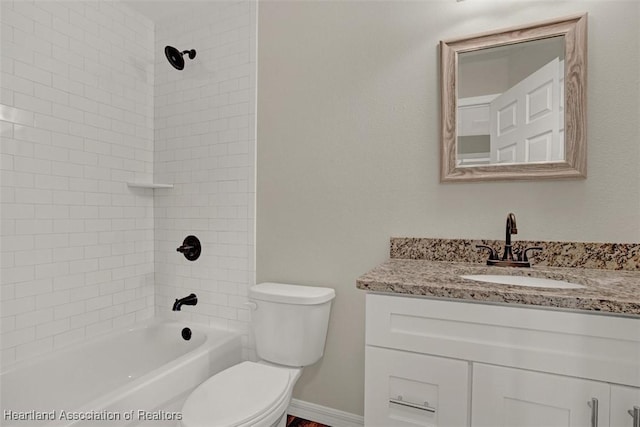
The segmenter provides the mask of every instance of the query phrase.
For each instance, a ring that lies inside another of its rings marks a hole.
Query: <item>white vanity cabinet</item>
[[[367,293],[365,371],[365,426],[457,426],[526,427],[555,426],[640,427],[640,420],[632,417],[634,406],[640,407],[640,319],[536,308],[461,302]]]
[[[640,427],[640,388],[611,385],[611,426],[623,426]],[[635,423],[630,422],[631,418]]]
[[[473,376],[473,400],[472,421],[474,426],[494,427],[498,426],[521,427],[555,426],[572,427],[592,426],[592,417],[598,416],[598,427],[608,427],[609,401],[610,387],[607,383],[523,370],[474,363]],[[624,425],[631,426],[631,417],[627,421]]]

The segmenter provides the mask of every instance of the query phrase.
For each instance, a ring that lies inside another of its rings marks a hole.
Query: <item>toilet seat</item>
[[[254,425],[259,421],[264,420],[271,414],[286,401],[290,392],[291,375],[289,370],[252,362],[243,362],[219,373],[210,378],[197,387],[186,400],[182,409],[183,418],[181,422],[183,427],[236,427],[248,425]],[[274,413],[275,418],[281,414]]]

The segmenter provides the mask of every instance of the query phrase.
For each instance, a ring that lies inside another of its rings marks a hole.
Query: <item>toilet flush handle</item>
[[[246,302],[242,304],[253,310],[257,310],[258,307],[256,303],[252,302]]]

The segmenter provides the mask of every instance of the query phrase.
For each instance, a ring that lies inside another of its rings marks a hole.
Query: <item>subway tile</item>
[[[36,279],[46,278],[69,274],[69,263],[65,262],[52,262],[52,263],[36,265],[35,268],[35,275]]]
[[[25,327],[19,318],[25,313],[32,312],[35,308],[35,299],[32,295],[28,297],[7,299],[8,300],[3,299],[0,303],[1,311],[3,316],[12,316],[16,315],[16,328],[20,328]],[[4,276],[3,279],[4,283],[9,282]]]
[[[51,72],[46,71],[32,65],[27,64],[20,61],[15,61],[14,66],[14,73],[22,78],[46,85],[51,85],[52,81],[52,76]]]
[[[33,127],[14,124],[14,137],[16,140],[32,142],[46,145],[50,144],[52,139],[52,135],[50,131],[46,130],[40,129]]]
[[[99,285],[86,285],[78,288],[73,291],[70,296],[70,301],[74,302],[78,302],[90,299],[99,296]]]
[[[103,321],[105,320],[112,319],[115,317],[122,316],[125,312],[123,303],[118,305],[115,305],[98,310],[99,319]]]
[[[18,251],[14,252],[15,260],[15,267],[24,266],[30,266],[48,263],[52,263],[52,253],[50,249],[38,249],[40,250],[22,251]],[[28,289],[43,289],[50,288],[50,281],[45,280],[43,281],[32,281],[26,282],[28,285],[21,284],[20,289],[16,288],[16,294],[18,297],[32,295],[40,292],[33,292],[29,293]]]
[[[68,19],[63,19],[57,16],[53,16],[52,21],[52,28],[57,31],[68,36],[69,37],[79,41],[83,39],[84,35],[84,31],[76,26],[70,23]],[[71,11],[68,13],[76,13]]]
[[[65,190],[69,190],[69,178],[49,175],[35,175],[35,182],[34,187],[38,189]],[[61,201],[55,198],[56,193],[53,193],[53,199],[57,204]],[[68,208],[64,208],[67,212],[66,216],[68,216]]]
[[[51,25],[47,25],[39,22],[36,22],[34,26],[34,34],[37,38],[50,41],[51,43],[53,56],[57,56],[55,49],[69,49],[69,37],[59,32],[52,29]]]
[[[92,232],[86,232],[82,233],[75,233],[69,236],[69,241],[68,246],[88,246],[95,245],[99,242],[99,237],[98,233]]]
[[[69,248],[59,248],[54,251],[52,255],[52,262],[58,262],[69,261],[82,259],[84,254],[83,249],[79,247],[71,247]]]
[[[76,107],[76,105],[71,105],[71,96],[78,96],[82,97],[84,91],[84,87],[83,83],[76,80],[73,80],[66,76],[61,75],[57,74],[52,74],[52,87],[68,93],[69,93],[69,105]],[[83,120],[80,116],[80,119],[74,118],[70,118],[68,119],[79,121]],[[76,103],[80,102],[77,98]],[[55,116],[55,110],[54,113]]]
[[[28,111],[34,112],[36,113],[51,114],[52,108],[52,102],[41,98],[21,93],[16,93],[14,97],[14,103],[15,107]]]
[[[36,327],[36,333],[35,338],[40,339],[53,336],[53,335],[67,331],[69,328],[69,319],[67,318],[56,320],[41,324]]]
[[[57,291],[81,287],[85,285],[85,278],[84,274],[72,274],[74,275],[58,276],[53,279],[53,290]]]
[[[69,302],[70,294],[68,290],[64,290],[60,291],[56,291],[48,293],[40,294],[35,297],[35,306],[37,310],[39,310],[65,304]],[[59,275],[65,274],[64,272]]]
[[[54,349],[62,348],[79,341],[85,338],[85,328],[78,328],[54,336]]]
[[[64,304],[54,307],[54,319],[58,320],[61,319],[67,319],[67,327],[75,327],[84,326],[75,321],[76,325],[71,325],[69,318],[79,315],[84,314],[86,310],[83,302],[74,302],[72,303]],[[53,335],[52,333],[47,335]]]
[[[16,314],[16,328],[26,328],[30,326],[34,326],[43,323],[50,322],[53,318],[53,308],[46,308],[42,310],[30,311],[34,309],[32,307],[29,311]]]
[[[3,8],[2,14],[0,16],[4,24],[17,28],[26,33],[33,33],[34,29],[34,21],[30,17],[22,15],[16,11]]]
[[[6,105],[0,105],[0,120],[16,124],[26,125],[29,126],[33,126],[35,116],[33,112],[26,110],[21,109]]]
[[[19,141],[31,144],[2,159],[17,174],[9,179],[24,178],[23,186],[37,191],[18,194],[15,188],[3,198],[15,201],[12,218],[3,217],[4,223],[11,222],[11,232],[26,233],[35,220],[45,220],[45,225],[26,234],[36,250],[51,251],[53,261],[30,267],[34,276],[53,284],[52,292],[33,295],[25,317],[15,317],[15,327],[38,327],[39,335],[55,333],[48,343],[36,340],[3,350],[3,357],[10,359],[61,346],[153,315],[155,304],[160,311],[169,310],[174,295],[190,289],[208,289],[218,304],[205,304],[194,318],[200,322],[243,330],[247,311],[235,307],[242,299],[226,299],[246,291],[252,275],[227,270],[251,266],[253,262],[242,260],[253,252],[242,245],[250,239],[247,224],[251,221],[246,193],[254,172],[247,130],[252,120],[248,114],[254,91],[243,60],[250,60],[247,13],[242,7],[224,9],[224,15],[195,17],[211,24],[206,28],[183,28],[186,36],[206,40],[200,50],[217,52],[215,71],[205,80],[185,79],[165,67],[164,58],[156,53],[161,37],[175,40],[173,29],[156,27],[155,42],[152,23],[126,12],[116,3],[99,1],[94,3],[26,4],[21,13],[38,7],[32,35],[20,30],[2,31],[17,45],[16,35],[22,38],[20,45],[30,50],[36,67],[26,61],[3,61],[3,69],[11,73],[17,71],[11,102],[41,110],[20,116],[20,108],[9,111],[18,122]],[[206,250],[207,268],[185,266],[175,259],[175,243],[195,228],[209,242],[217,238],[225,225],[232,228],[222,236],[225,243]],[[124,182],[154,176],[178,184],[171,190],[132,192]],[[156,75],[110,55],[134,45],[141,59],[161,63]],[[29,151],[44,142],[57,149],[40,149],[41,160]],[[51,205],[34,205],[41,190]],[[47,329],[46,322],[68,319],[68,324],[61,322]],[[220,37],[201,37],[210,34],[223,35],[224,43],[217,44]],[[185,206],[190,208],[191,215],[184,221]],[[26,127],[50,133],[39,134]],[[36,292],[26,287],[20,292]],[[154,239],[160,249],[154,251]],[[30,273],[14,270],[17,275]]]
[[[0,121],[0,137],[7,139],[12,138],[13,138],[13,124],[9,122],[4,121]]]
[[[54,176],[73,177],[78,178],[83,176],[84,170],[83,165],[79,165],[73,164],[67,161],[51,161],[51,174]],[[68,150],[63,152],[68,155]]]
[[[18,346],[27,342],[33,341],[36,336],[34,327],[29,327],[27,328],[21,329],[1,334],[0,337],[0,348],[5,349]]]
[[[82,123],[75,123],[71,122],[69,125],[69,133],[72,135],[95,140],[98,139],[98,128],[91,126],[86,125]],[[72,106],[74,101],[71,101]]]
[[[69,67],[68,63],[60,60],[54,55],[53,56],[49,53],[45,54],[38,52],[37,51],[34,55],[33,65],[48,72],[66,77],[68,76],[69,72]]]
[[[64,247],[68,246],[69,242],[69,235],[65,234],[44,234],[35,236],[35,248],[57,248]]]
[[[83,327],[90,324],[95,323],[99,320],[99,313],[95,311],[89,312],[76,315],[69,318],[70,323],[70,327],[74,329]]]
[[[10,58],[15,61],[19,61],[26,64],[34,65],[35,59],[34,61],[35,56],[33,51],[23,48],[23,46],[7,41],[3,40],[2,46],[4,58]]]
[[[87,311],[93,311],[101,309],[112,305],[112,299],[111,295],[104,295],[106,296],[101,296],[89,299],[85,301]]]
[[[0,318],[0,334],[7,332],[9,332],[15,330],[15,316],[8,316]]]
[[[58,118],[51,116],[40,114],[36,114],[34,121],[34,127],[50,131],[66,134],[69,130],[69,121]],[[56,90],[48,88],[44,91],[54,91]],[[42,94],[37,96],[38,90],[36,87],[36,96],[42,97]],[[56,94],[52,92],[51,96],[55,98]],[[45,99],[49,98],[43,97]]]
[[[77,260],[69,262],[69,274],[86,273],[91,272],[99,270],[99,261],[96,259],[88,259],[84,260]]]
[[[69,210],[73,210],[75,206],[81,205],[85,204],[85,193],[79,191],[75,191],[53,190],[53,197],[57,204],[64,205],[71,205]],[[70,190],[74,190],[72,183],[72,178],[68,178],[70,183]]]
[[[2,207],[2,217],[5,219],[16,219],[35,218],[35,207],[28,204],[4,203]],[[11,248],[16,247],[18,237],[16,239],[16,243],[12,244],[13,245],[8,244],[4,247]],[[24,240],[24,235],[19,238]],[[17,234],[17,229],[13,232]],[[9,240],[9,236],[5,239]],[[22,191],[19,188],[18,191]],[[5,238],[3,235],[3,239]]]

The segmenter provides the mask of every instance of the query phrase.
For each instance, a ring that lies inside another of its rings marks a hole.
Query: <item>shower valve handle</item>
[[[189,234],[184,240],[181,246],[176,249],[176,251],[182,253],[189,261],[194,261],[200,257],[201,251],[201,245],[199,239],[195,236]]]

